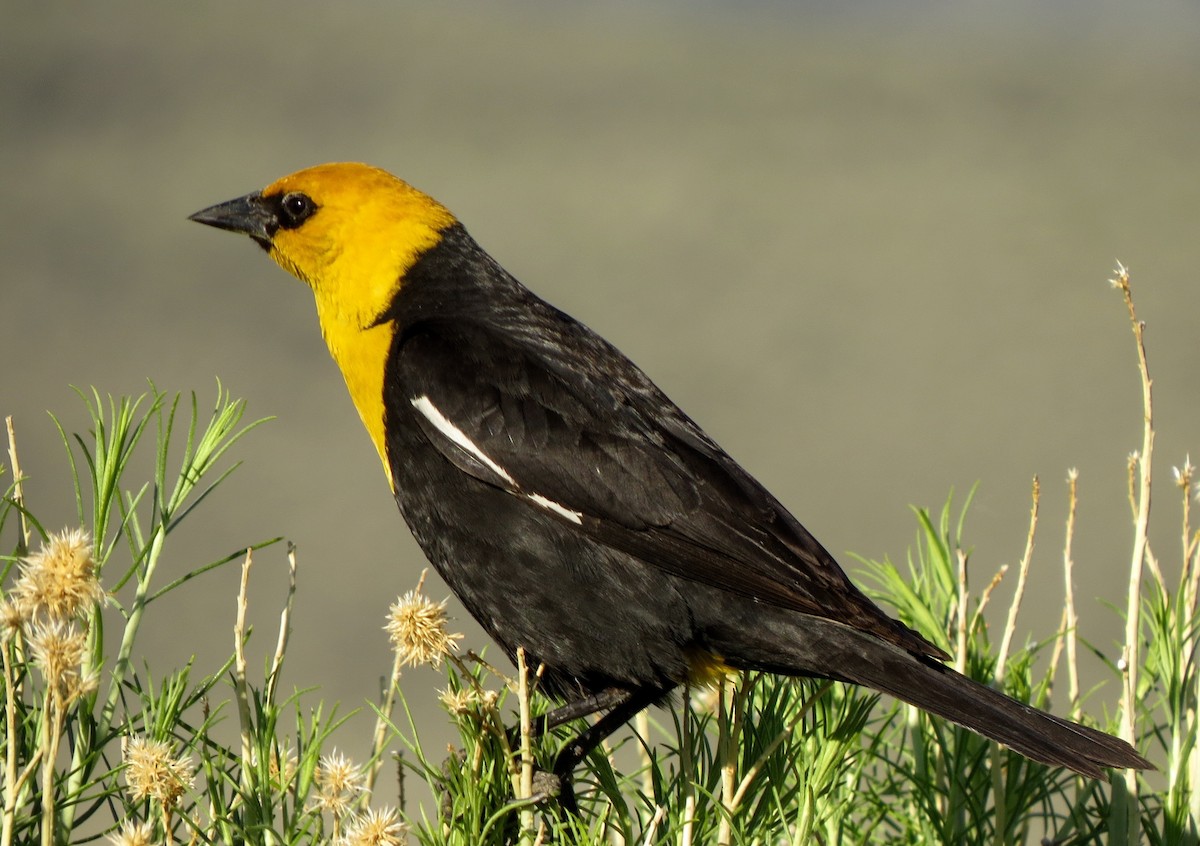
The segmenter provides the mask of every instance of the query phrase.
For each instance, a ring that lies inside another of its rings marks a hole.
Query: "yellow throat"
[[[264,197],[301,192],[315,202],[318,210],[298,228],[278,230],[271,241],[270,256],[282,267],[312,288],[322,333],[331,354],[340,369],[359,414],[377,450],[391,485],[393,481],[386,449],[383,390],[385,371],[395,329],[391,321],[380,322],[402,289],[405,275],[420,255],[438,243],[442,231],[456,221],[450,212],[430,197],[384,171],[361,164],[338,163],[318,166],[284,177],[263,190]]]

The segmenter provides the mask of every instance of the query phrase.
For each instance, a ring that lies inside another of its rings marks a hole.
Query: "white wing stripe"
[[[577,524],[582,525],[582,513],[571,510],[539,494],[531,494],[527,497],[534,503],[567,519]]]
[[[433,404],[427,395],[411,400],[411,404],[444,435],[455,444],[466,451],[514,487],[519,487],[511,475],[482,451],[465,433],[446,418]]]
[[[412,406],[424,416],[436,429],[453,443],[467,452],[503,479],[524,497],[535,504],[577,524],[582,524],[582,513],[567,508],[539,494],[528,494],[520,490],[520,486],[511,475],[493,460],[460,429],[445,417],[433,404],[426,394],[410,400]]]

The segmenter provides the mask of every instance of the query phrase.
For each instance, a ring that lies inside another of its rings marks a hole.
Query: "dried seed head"
[[[0,600],[0,642],[6,643],[24,628],[30,617],[30,607],[18,597]]]
[[[449,688],[439,692],[439,700],[448,713],[455,717],[468,716],[481,716],[496,709],[499,695],[496,691],[488,690],[482,690],[472,687],[465,687],[456,691]]]
[[[167,743],[139,737],[129,739],[124,751],[126,782],[135,799],[157,799],[167,808],[174,808],[185,791],[194,784],[194,766],[189,756],[172,757],[172,749]]]
[[[390,607],[385,628],[402,665],[428,664],[439,668],[442,657],[454,650],[456,641],[462,638],[462,634],[452,634],[447,631],[446,601],[434,602],[415,589],[402,597]]]
[[[97,578],[92,543],[87,533],[81,529],[73,529],[51,536],[39,552],[21,560],[21,575],[15,587],[19,599],[36,610],[42,608],[51,619],[69,619],[89,609],[92,604],[103,601],[105,594]]]
[[[153,846],[153,826],[148,823],[138,823],[131,821],[126,821],[118,831],[108,835],[108,839],[112,846]]]
[[[1185,457],[1185,461],[1182,467],[1172,467],[1174,478],[1177,486],[1186,491],[1189,491],[1196,467],[1190,463],[1190,454]]]
[[[344,846],[399,846],[407,841],[407,827],[399,821],[397,812],[389,807],[378,811],[372,809],[355,817],[338,843]]]
[[[473,688],[465,687],[458,690],[447,688],[439,693],[439,701],[451,716],[465,716],[479,712],[480,698]]]
[[[98,681],[98,675],[93,671],[84,672],[82,668],[87,646],[87,634],[74,624],[55,619],[48,622],[34,622],[28,634],[28,641],[34,662],[42,674],[48,686],[55,690],[62,701],[69,702],[94,689]]]
[[[1129,269],[1118,260],[1116,263],[1116,267],[1113,271],[1114,277],[1109,279],[1111,286],[1120,290],[1127,291],[1129,287],[1130,279]]]
[[[99,685],[100,674],[98,669],[93,668],[67,678],[67,682],[62,692],[64,702],[70,703],[97,690]]]
[[[313,805],[318,811],[327,810],[337,817],[342,816],[349,810],[350,806],[365,788],[365,777],[361,768],[336,749],[329,754],[321,757],[313,777],[318,791],[313,800]]]

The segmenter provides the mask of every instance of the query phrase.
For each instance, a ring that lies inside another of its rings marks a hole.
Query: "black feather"
[[[946,653],[881,611],[850,582],[832,557],[778,501],[737,464],[620,352],[581,324],[534,296],[501,268],[457,224],[407,272],[392,308],[380,320],[396,327],[385,375],[385,428],[397,502],[422,548],[471,613],[510,654],[524,646],[532,661],[544,663],[549,689],[568,699],[618,689],[646,702],[686,680],[696,650],[709,651],[734,667],[843,679],[880,690],[1000,741],[1030,758],[1098,777],[1103,766],[1146,768],[1150,765],[1123,741],[1048,715],[971,681],[939,663]],[[423,399],[470,442],[459,443],[413,401]]]

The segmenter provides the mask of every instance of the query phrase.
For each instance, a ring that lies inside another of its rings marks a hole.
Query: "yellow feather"
[[[378,323],[403,287],[404,276],[421,254],[438,243],[442,231],[455,222],[453,215],[435,200],[383,170],[356,163],[335,163],[309,168],[278,180],[262,192],[268,196],[301,191],[316,203],[319,212],[298,229],[280,229],[272,240],[271,258],[313,289],[323,338],[342,373],[357,410],[379,454],[391,484],[392,480],[386,446],[382,379],[395,328],[389,323]]]
[[[737,676],[738,671],[726,663],[723,657],[713,652],[698,648],[687,649],[686,656],[688,663],[688,682],[694,688],[716,687],[722,679],[733,678]]]

